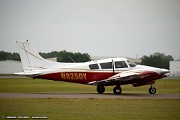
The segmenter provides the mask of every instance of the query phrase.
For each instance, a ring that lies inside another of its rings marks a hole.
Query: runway
[[[155,95],[149,94],[145,94],[129,93],[124,93],[120,95],[116,95],[109,93],[100,94],[96,93],[0,93],[0,98],[90,98],[88,99],[93,98],[105,98],[118,99],[116,98],[121,99],[180,99],[180,94],[153,94]]]

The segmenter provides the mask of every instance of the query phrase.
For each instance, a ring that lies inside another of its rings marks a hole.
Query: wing
[[[134,84],[140,82],[142,82],[143,79],[155,75],[153,71],[124,71],[126,72],[122,72],[115,75],[111,77],[110,77],[107,79],[99,81],[94,81],[87,83],[90,85],[97,85],[95,86],[100,85],[109,86],[114,85],[118,83],[121,85],[126,84]]]

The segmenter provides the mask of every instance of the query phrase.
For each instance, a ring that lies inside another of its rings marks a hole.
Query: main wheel
[[[151,94],[155,94],[156,92],[156,88],[154,87],[150,87],[149,90],[150,95]]]
[[[101,94],[104,93],[105,89],[105,87],[101,85],[98,85],[97,88],[97,92]]]
[[[117,88],[118,87],[114,87],[113,90],[114,94],[121,94],[122,90],[121,87]]]

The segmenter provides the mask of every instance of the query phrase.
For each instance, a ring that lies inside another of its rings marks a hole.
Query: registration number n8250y
[[[86,73],[78,73],[75,72],[71,73],[61,73],[61,78],[64,80],[74,80],[72,79],[79,80],[86,80]]]

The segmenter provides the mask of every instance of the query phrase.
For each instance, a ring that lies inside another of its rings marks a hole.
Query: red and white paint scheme
[[[28,40],[24,42],[16,41],[18,47],[20,52],[20,55],[24,71],[19,73],[15,73],[15,74],[28,76],[34,78],[48,79],[50,80],[70,82],[78,83],[97,86],[97,92],[100,93],[104,93],[105,91],[105,86],[115,86],[113,90],[114,94],[121,94],[122,90],[120,85],[131,84],[135,87],[146,85],[152,85],[149,89],[149,93],[151,94],[155,94],[156,90],[154,86],[153,85],[157,79],[160,79],[165,77],[169,74],[169,70],[152,67],[141,65],[137,65],[129,60],[125,58],[112,58],[100,60],[81,63],[63,63],[50,61],[45,59],[41,57],[38,53],[31,45],[28,41]]]

